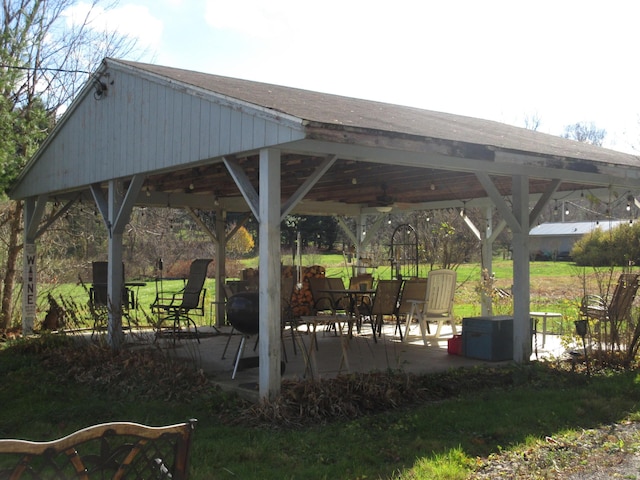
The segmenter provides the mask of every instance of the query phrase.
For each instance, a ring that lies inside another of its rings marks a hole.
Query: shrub
[[[578,266],[625,266],[637,263],[640,258],[640,222],[632,225],[626,224],[621,225],[608,231],[604,231],[598,228],[583,237],[574,244],[570,255]]]

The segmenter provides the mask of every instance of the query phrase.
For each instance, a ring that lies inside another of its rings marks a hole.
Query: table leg
[[[536,320],[536,327],[538,318],[542,319],[542,332],[541,330],[542,337],[542,341],[541,345],[543,349],[546,344],[546,336],[550,334],[547,329],[548,329],[548,320],[557,318],[560,319],[561,325],[562,328],[562,314],[554,312],[530,312],[531,317]],[[536,329],[536,335],[538,334],[537,327]],[[560,330],[560,334],[562,334],[562,330]]]

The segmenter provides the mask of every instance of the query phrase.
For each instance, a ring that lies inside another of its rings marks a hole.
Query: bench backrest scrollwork
[[[112,422],[88,427],[57,440],[42,442],[6,439],[0,441],[0,479],[52,479],[61,480],[70,478],[88,480],[96,478],[127,479],[161,479],[186,480],[188,476],[190,447],[196,419],[170,426],[152,427],[130,422]]]

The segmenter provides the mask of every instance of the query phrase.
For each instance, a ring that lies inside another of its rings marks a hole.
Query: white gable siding
[[[303,124],[271,117],[263,110],[242,104],[234,104],[214,94],[208,94],[180,85],[156,82],[146,78],[119,71],[111,71],[107,82],[113,81],[105,97],[99,100],[93,99],[93,91],[89,91],[63,120],[47,146],[34,160],[14,196],[22,198],[48,192],[63,191],[115,178],[129,177],[134,174],[152,172],[195,163],[229,154],[235,154],[304,138]]]

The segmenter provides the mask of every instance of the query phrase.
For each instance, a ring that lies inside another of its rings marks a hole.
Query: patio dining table
[[[347,313],[349,319],[348,326],[348,330],[349,338],[353,337],[352,336],[353,323],[355,320],[358,331],[360,327],[360,321],[359,300],[365,297],[369,297],[375,293],[376,289],[350,289],[347,288],[343,289],[331,289],[321,290],[322,293],[326,293],[332,296],[337,295],[349,298],[349,307]]]

